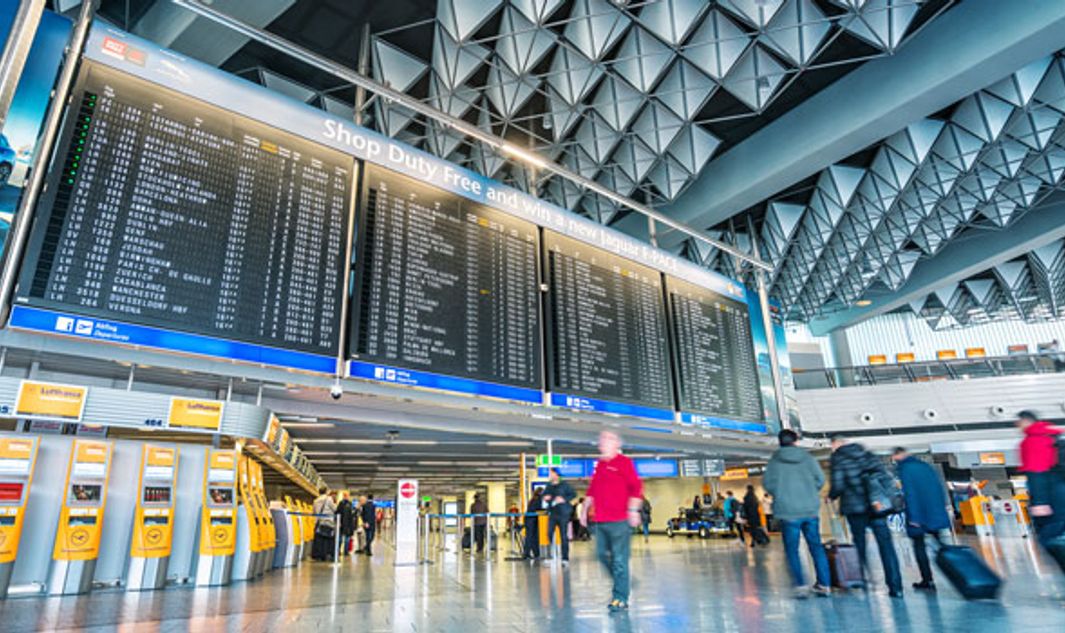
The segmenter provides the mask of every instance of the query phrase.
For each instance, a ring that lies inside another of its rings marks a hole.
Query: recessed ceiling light
[[[872,305],[872,301],[868,299],[862,299],[855,302],[855,305],[859,307],[866,307]]]

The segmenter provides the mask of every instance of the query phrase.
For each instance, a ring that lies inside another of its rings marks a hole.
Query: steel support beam
[[[992,0],[964,0],[934,20],[894,54],[867,62],[709,163],[692,184],[675,202],[660,209],[664,214],[699,229],[708,228],[752,206],[852,154],[1006,76],[1034,60],[1052,54],[1065,46],[1065,1],[1043,0],[1021,3]],[[684,236],[662,227],[658,243],[667,248],[684,240]],[[618,223],[627,229],[629,222]]]
[[[1065,237],[1065,192],[1058,192],[1037,207],[1030,210],[1006,229],[991,231],[947,244],[936,256],[917,263],[906,283],[896,292],[880,297],[869,295],[873,303],[865,307],[855,307],[811,320],[808,326],[814,335],[823,335],[895,309],[925,296],[938,289],[963,280],[1059,239]]]

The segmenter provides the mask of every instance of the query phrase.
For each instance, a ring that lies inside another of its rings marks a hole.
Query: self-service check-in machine
[[[299,514],[300,510],[298,505],[298,501],[293,500],[290,496],[284,495],[288,533],[287,549],[285,554],[284,563],[286,567],[295,565],[302,559],[303,541],[303,535],[302,520]]]
[[[311,543],[313,543],[317,518],[313,514],[313,505],[305,502],[301,502],[303,537],[304,547],[302,553],[302,557],[310,557]]]
[[[250,461],[246,455],[240,455],[238,459],[238,492],[240,502],[238,508],[236,548],[233,561],[233,572],[232,576],[234,580],[249,580],[256,577],[263,551],[261,540],[260,517],[252,490],[250,470]]]
[[[263,554],[260,558],[260,566],[259,573],[264,573],[273,567],[274,552],[276,544],[276,530],[264,487],[262,465],[258,462],[249,459],[249,468],[252,491],[254,496],[260,517],[261,544],[263,549]]]
[[[99,551],[112,456],[112,443],[99,441],[76,440],[72,447],[53,551],[53,559],[47,583],[49,594],[56,595],[84,593],[91,588]]]
[[[126,585],[128,590],[145,590],[162,588],[166,582],[167,570],[172,546],[175,491],[179,448],[145,444],[142,448],[142,452],[130,552],[130,559],[126,577]]]
[[[205,463],[205,475],[203,483],[203,498],[201,512],[199,554],[196,571],[196,586],[210,586],[228,584],[231,578],[236,543],[237,521],[237,478],[238,456],[235,450],[206,449],[208,453]]]
[[[35,462],[39,445],[39,437],[19,438],[0,437],[0,599],[6,597],[17,555]]]

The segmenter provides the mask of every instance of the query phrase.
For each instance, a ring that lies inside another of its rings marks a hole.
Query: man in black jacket
[[[877,543],[890,596],[897,598],[903,595],[900,567],[885,516],[879,514],[883,508],[871,507],[869,499],[870,486],[874,483],[871,479],[886,468],[879,460],[860,445],[848,443],[845,438],[837,436],[832,439],[831,474],[831,487],[829,495],[831,499],[839,499],[840,513],[846,516],[864,573],[867,566],[866,529],[872,529]]]
[[[350,495],[348,491],[344,491],[342,499],[338,505],[336,511],[340,519],[340,556],[348,556],[349,542],[355,530],[355,514],[353,505],[350,499]]]
[[[480,493],[476,493],[473,501],[469,509],[469,513],[473,515],[479,515],[473,517],[473,537],[478,553],[483,553],[485,543],[487,524],[488,507]]]
[[[366,542],[365,546],[361,552],[367,556],[372,556],[372,543],[374,539],[376,528],[376,508],[373,499],[373,495],[360,497],[359,515],[364,527]]]
[[[569,538],[568,531],[573,512],[572,500],[576,497],[576,493],[567,482],[562,481],[558,468],[551,468],[549,472],[549,485],[545,488],[543,496],[544,506],[549,512],[548,527],[548,535],[549,543],[553,543],[556,526],[559,531],[563,566],[568,566],[569,548]]]

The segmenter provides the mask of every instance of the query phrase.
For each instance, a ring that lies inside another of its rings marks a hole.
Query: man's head
[[[359,505],[363,505],[367,503],[367,499],[366,495],[360,495],[359,500]]]
[[[324,486],[321,486],[318,491],[320,496],[323,496],[328,494],[328,488]]]
[[[1024,410],[1018,413],[1017,426],[1022,430],[1038,420],[1038,416],[1031,410]]]
[[[797,433],[789,429],[783,429],[778,434],[778,442],[781,447],[792,446],[796,444],[799,438]]]
[[[733,497],[733,492],[731,491],[727,491],[726,493],[726,497],[730,498]]]
[[[337,497],[337,491],[335,490],[331,490],[327,493],[331,498],[335,500]]]
[[[344,500],[350,500],[350,492],[346,490],[342,493],[342,495]]]
[[[551,468],[549,471],[549,481],[553,484],[557,484],[561,477],[559,470],[556,468]]]
[[[834,452],[840,448],[848,443],[847,437],[839,435],[831,436],[831,450]]]
[[[598,440],[598,446],[601,458],[608,460],[612,459],[618,455],[622,446],[622,439],[619,434],[612,430],[605,429],[600,432]]]
[[[372,493],[368,495],[368,499],[369,501],[373,501],[374,500],[374,496]]]
[[[896,447],[893,452],[892,459],[897,462],[901,461],[907,458],[909,454],[906,448],[902,447]]]

